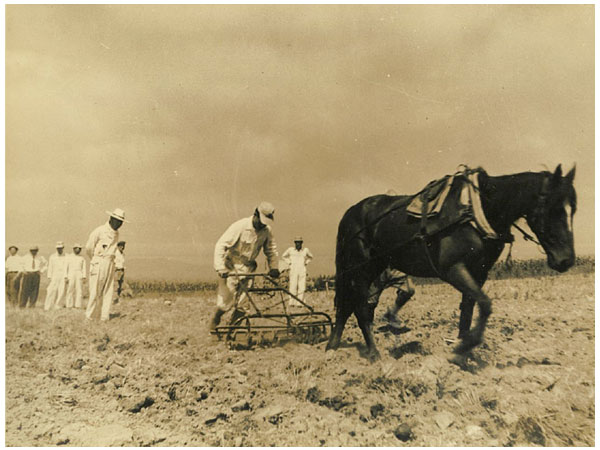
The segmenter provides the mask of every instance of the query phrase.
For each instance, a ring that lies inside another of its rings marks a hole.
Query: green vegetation
[[[513,261],[512,264],[507,264],[503,261],[495,264],[490,273],[489,279],[526,278],[530,277],[553,276],[559,276],[559,273],[549,268],[545,259],[533,259],[529,260],[521,260]],[[571,274],[594,273],[595,269],[595,258],[588,256],[583,257],[577,257],[575,265],[567,273]]]
[[[134,296],[138,296],[150,293],[168,294],[173,293],[179,294],[203,292],[216,290],[217,282],[209,282],[197,281],[193,282],[146,281],[128,280],[128,284],[131,289]]]
[[[163,281],[138,281],[132,280],[127,282],[134,295],[138,296],[150,293],[169,294],[181,294],[214,291],[216,287],[216,282],[205,282],[201,281],[191,282]],[[548,276],[559,276],[561,275],[548,267],[545,259],[532,259],[528,260],[517,260],[508,265],[505,261],[496,262],[489,275],[490,280],[513,278],[522,278]],[[319,275],[308,279],[307,284],[307,291],[321,291],[334,288],[334,275]],[[588,256],[583,257],[577,257],[575,265],[568,273],[572,274],[595,273],[595,258]],[[427,278],[416,278],[415,283],[419,285],[442,283],[439,279]]]

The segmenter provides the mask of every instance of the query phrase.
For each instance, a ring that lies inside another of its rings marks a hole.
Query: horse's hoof
[[[448,362],[449,362],[456,365],[462,369],[466,368],[468,358],[466,354],[456,354],[452,357],[448,358]]]
[[[481,337],[477,337],[472,334],[474,333],[468,332],[459,344],[454,348],[453,352],[456,354],[464,354],[468,352],[475,347],[481,343],[482,341]]]
[[[325,346],[325,351],[334,351],[338,349],[340,344],[339,343],[335,344],[328,343],[326,347]]]
[[[381,356],[378,350],[374,350],[374,351],[369,352],[368,357],[369,362],[373,363],[379,361],[381,358]]]

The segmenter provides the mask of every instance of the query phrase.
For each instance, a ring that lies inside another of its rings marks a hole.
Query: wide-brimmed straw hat
[[[124,211],[120,208],[114,208],[116,209],[112,212],[106,211],[106,213],[110,215],[109,216],[114,218],[123,222],[129,223],[129,221],[125,219],[125,215]]]

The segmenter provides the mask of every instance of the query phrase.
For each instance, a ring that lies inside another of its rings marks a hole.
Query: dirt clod
[[[412,439],[413,437],[413,433],[411,427],[405,423],[401,423],[401,424],[397,426],[394,432],[395,437],[401,441],[406,442]]]
[[[370,407],[371,418],[375,419],[384,411],[385,407],[380,403],[378,403]]]
[[[71,368],[72,368],[76,370],[81,370],[86,364],[84,360],[82,359],[77,359],[76,362],[75,360],[71,366]]]
[[[232,410],[233,412],[246,411],[251,410],[251,406],[249,402],[242,400],[232,406]]]
[[[317,403],[320,399],[321,393],[318,388],[318,387],[314,386],[310,388],[309,388],[306,395],[306,400],[307,400],[312,403]]]
[[[136,413],[140,412],[143,409],[152,406],[155,402],[155,401],[152,397],[146,396],[143,400],[136,403],[135,404],[135,405],[128,409],[129,412]]]
[[[546,439],[543,431],[541,427],[534,418],[530,417],[520,418],[516,425],[517,435],[522,434],[528,443],[536,444],[542,446],[546,446]]]

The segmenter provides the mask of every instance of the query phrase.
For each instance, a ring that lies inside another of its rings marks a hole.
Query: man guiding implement
[[[256,271],[257,265],[256,260],[261,248],[266,256],[270,270],[268,275],[275,278],[279,277],[277,247],[271,229],[274,219],[274,206],[267,202],[262,202],[255,210],[253,216],[241,219],[231,225],[219,239],[216,244],[214,254],[214,268],[218,274],[217,308],[210,325],[211,330],[215,329],[219,324],[223,315],[234,306],[234,309],[231,320],[233,322],[244,314],[244,304],[245,296],[236,296],[237,290],[240,282],[248,283],[252,280],[232,275],[252,273]]]

